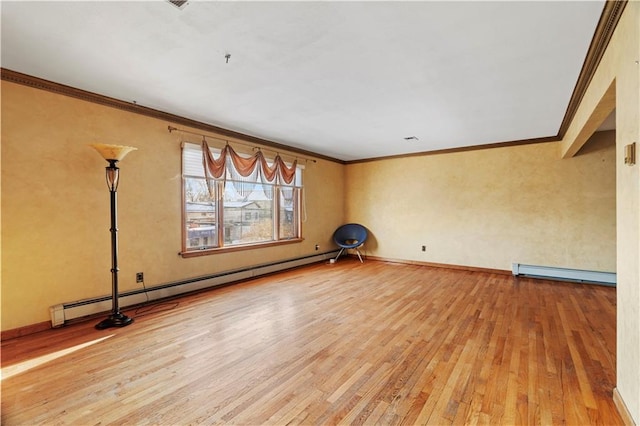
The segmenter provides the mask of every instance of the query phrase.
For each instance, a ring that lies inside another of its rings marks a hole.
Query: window
[[[202,149],[200,145],[185,143],[182,150],[183,172],[183,255],[198,254],[218,251],[225,248],[235,248],[300,240],[300,221],[302,178],[302,167],[297,166],[291,183],[286,183],[281,175],[269,180],[259,164],[248,176],[242,176],[234,164],[228,152],[224,161],[225,169],[219,178],[205,177]],[[221,156],[225,154],[219,150],[210,150],[217,161],[222,161]],[[276,159],[264,159],[268,168],[273,168]],[[291,170],[292,164],[285,164]]]

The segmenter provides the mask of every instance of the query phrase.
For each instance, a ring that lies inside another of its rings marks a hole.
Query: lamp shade
[[[104,159],[108,161],[110,160],[119,161],[123,159],[128,153],[132,151],[137,150],[137,148],[129,146],[115,145],[107,144],[95,143],[90,145],[100,153]]]

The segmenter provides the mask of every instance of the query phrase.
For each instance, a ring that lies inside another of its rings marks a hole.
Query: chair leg
[[[360,252],[358,248],[356,248],[356,251],[361,263],[363,263],[363,260],[361,256]]]
[[[335,259],[336,263],[338,259],[342,253],[345,249],[344,247],[342,248],[341,249]]]

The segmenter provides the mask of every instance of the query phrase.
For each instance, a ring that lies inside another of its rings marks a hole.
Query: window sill
[[[187,258],[203,256],[224,253],[249,250],[270,247],[283,245],[303,242],[305,238],[294,238],[291,239],[248,244],[238,245],[227,247],[215,248],[211,248],[200,250],[184,251],[179,253],[183,258]]]

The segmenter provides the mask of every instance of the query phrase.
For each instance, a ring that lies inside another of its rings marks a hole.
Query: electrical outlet
[[[136,274],[136,283],[142,283],[144,281],[144,277],[143,272],[139,272],[137,273]]]
[[[315,250],[318,251],[319,250],[319,246],[317,243],[315,246]]]
[[[426,252],[426,246],[424,245],[422,245],[422,249],[421,247],[422,252]]]

